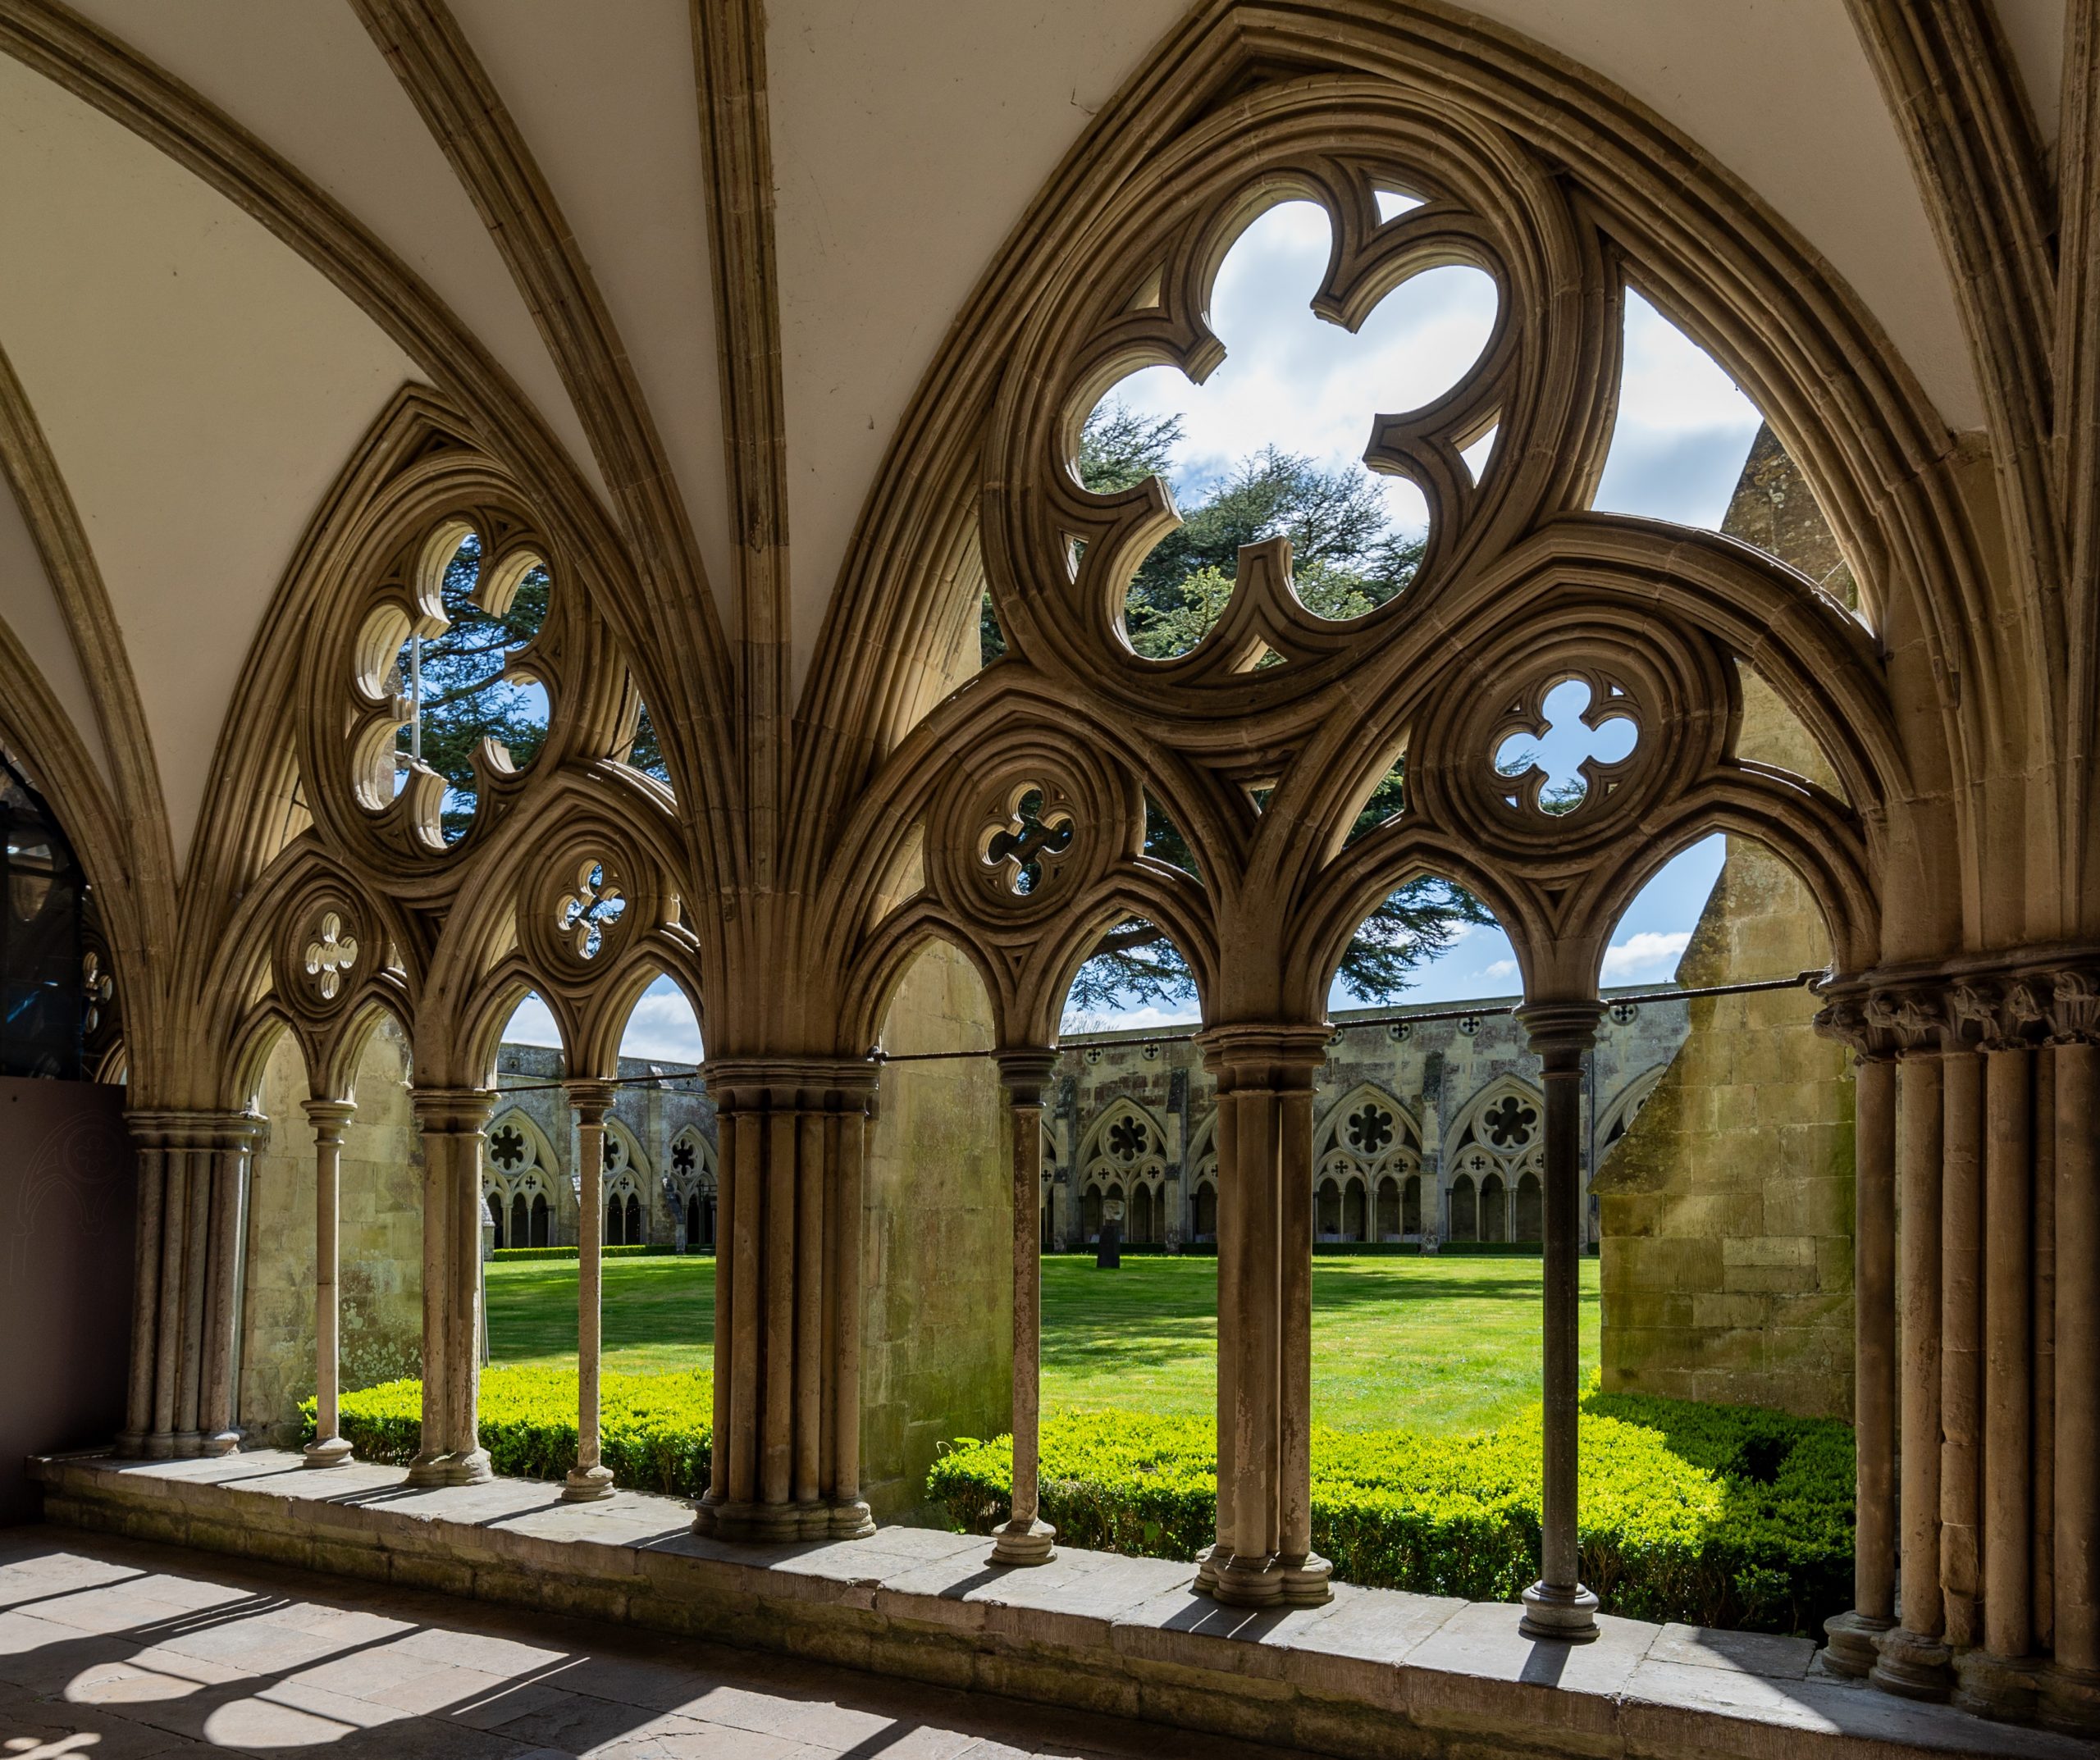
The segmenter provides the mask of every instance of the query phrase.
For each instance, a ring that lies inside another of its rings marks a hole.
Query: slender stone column
[[[424,1088],[413,1091],[413,1100],[425,1156],[424,1411],[422,1448],[410,1466],[410,1484],[448,1484],[484,1482],[493,1475],[487,1454],[478,1441],[480,1281],[479,1269],[482,1132],[496,1096],[486,1090]]]
[[[765,1541],[867,1534],[874,1524],[858,1493],[859,1233],[866,1117],[875,1082],[873,1065],[858,1060],[710,1060],[705,1073],[723,1129],[722,1210],[718,1247],[716,1424],[710,1489],[695,1511],[695,1530],[724,1539]]]
[[[2014,1717],[2031,1712],[2035,1680],[2032,1662],[2031,1370],[2032,1051],[1997,1038],[1984,1051],[1985,1106],[1983,1451],[1980,1486],[1983,1648],[1959,1660],[1956,1703],[1989,1715]]]
[[[1941,1582],[1947,1641],[1957,1648],[1979,1642],[1980,1363],[1981,1306],[1980,1253],[1984,1208],[1981,1174],[1982,1057],[1968,1049],[1950,1049],[1942,1061],[1944,1158],[1942,1193],[1942,1313]]]
[[[1909,1697],[1943,1700],[1952,1689],[1951,1654],[1942,1640],[1944,1612],[1940,1585],[1941,1220],[1943,1142],[1941,1067],[1938,1050],[1921,1034],[1901,1060],[1899,1084],[1901,1201],[1901,1597],[1899,1625],[1878,1640],[1879,1658],[1869,1676],[1876,1685]]]
[[[119,1455],[132,1458],[144,1453],[148,1434],[153,1429],[154,1375],[167,1154],[158,1141],[148,1141],[136,1117],[130,1121],[138,1141],[138,1197],[135,1241],[135,1283],[126,1426],[115,1442]]]
[[[1241,1024],[1207,1028],[1197,1040],[1218,1086],[1219,1230],[1218,1539],[1199,1557],[1196,1587],[1231,1605],[1319,1605],[1331,1598],[1330,1563],[1311,1550],[1309,1488],[1311,1105],[1315,1074],[1326,1056],[1329,1029],[1316,1026]]]
[[[602,1243],[604,1224],[605,1119],[616,1093],[610,1082],[578,1080],[567,1083],[567,1095],[577,1116],[580,1180],[578,1347],[578,1461],[568,1475],[560,1496],[564,1502],[596,1501],[613,1494],[612,1473],[602,1465],[600,1385],[602,1305]]]
[[[221,1456],[236,1452],[241,1438],[236,1423],[237,1390],[232,1383],[239,1325],[238,1306],[244,1258],[245,1197],[249,1160],[262,1120],[245,1113],[226,1119],[207,1151],[212,1165],[209,1265],[201,1397],[199,1452]]]
[[[304,1449],[304,1465],[313,1469],[345,1465],[352,1450],[340,1432],[340,1199],[341,1149],[355,1106],[342,1101],[309,1100],[304,1108],[314,1130],[316,1146],[316,1324],[317,1386],[315,1439]]]
[[[1826,1621],[1826,1667],[1842,1675],[1862,1678],[1879,1660],[1876,1639],[1895,1626],[1895,1150],[1896,1067],[1887,1037],[1869,1029],[1855,1040],[1855,1150],[1856,1553],[1854,1606]]]
[[[176,1365],[174,1453],[178,1457],[196,1457],[204,1452],[202,1421],[207,1319],[210,1304],[211,1216],[215,1158],[209,1149],[192,1145],[180,1151],[187,1165],[185,1213],[181,1220],[183,1239],[183,1275],[179,1291],[180,1334]]]
[[[1011,1496],[1010,1521],[997,1532],[990,1562],[1017,1566],[1040,1565],[1054,1557],[1055,1528],[1039,1519],[1039,1404],[1041,1148],[1043,1092],[1054,1066],[1054,1053],[1044,1048],[1004,1050],[997,1056],[1010,1106],[1013,1202],[1012,1238],[1013,1292],[1012,1295]]]
[[[1541,1515],[1541,1575],[1522,1596],[1525,1611],[1519,1630],[1532,1639],[1583,1643],[1596,1638],[1597,1597],[1578,1580],[1579,1258],[1583,1230],[1580,1135],[1583,1056],[1592,1046],[1603,1005],[1596,1001],[1531,1003],[1517,1011],[1534,1053],[1541,1058],[1545,1106],[1545,1205],[1543,1352],[1544,1448]]]
[[[178,1372],[180,1355],[191,1156],[186,1150],[171,1143],[162,1150],[165,1173],[155,1347],[153,1419],[144,1452],[153,1459],[174,1456]]]
[[[2034,1086],[2032,1186],[2033,1284],[2030,1305],[2033,1403],[2032,1442],[2030,1612],[2034,1652],[2038,1657],[2052,1649],[2054,1611],[2053,1566],[2055,1384],[2055,1059],[2053,1051],[2043,1047],[2033,1054]]]
[[[2100,983],[2091,972],[2057,973],[2053,1012],[2056,1271],[2053,1570],[2053,1664],[2044,1681],[2043,1714],[2050,1722],[2089,1735],[2100,1735]]]

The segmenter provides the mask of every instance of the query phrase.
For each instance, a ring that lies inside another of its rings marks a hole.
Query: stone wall
[[[987,1058],[966,1058],[886,1067],[871,1140],[863,1233],[862,1489],[880,1522],[916,1512],[938,1443],[959,1435],[995,1435],[1010,1427],[1012,1202],[1006,1113],[996,1067]],[[989,1048],[989,1005],[976,972],[960,952],[935,943],[913,964],[893,1000],[880,1042],[889,1054]]]
[[[422,1154],[409,1098],[407,1046],[397,1026],[384,1019],[368,1041],[356,1072],[357,1114],[347,1133],[341,1160],[340,1284],[343,1387],[347,1390],[420,1373]],[[249,1174],[239,1375],[239,1422],[251,1436],[286,1443],[297,1434],[299,1402],[313,1396],[315,1384],[314,1277],[315,1156],[313,1133],[303,1109],[310,1092],[299,1051],[288,1035],[280,1038],[267,1062],[256,1103],[264,1121]]]
[[[1316,1237],[1324,1243],[1515,1244],[1539,1238],[1516,1194],[1538,1170],[1543,1114],[1537,1064],[1509,1010],[1519,999],[1502,996],[1458,1009],[1445,1005],[1336,1011],[1333,1045],[1316,1082],[1314,1167]],[[1208,1244],[1212,1237],[1204,1192],[1216,1188],[1215,1087],[1185,1028],[1071,1035],[1063,1041],[1048,1121],[1043,1241],[1052,1251],[1081,1246],[1097,1237],[1097,1211],[1087,1195],[1121,1193],[1125,1242],[1174,1249]],[[1632,1119],[1676,1052],[1686,1030],[1685,1005],[1674,1001],[1630,1003],[1635,988],[1620,987],[1587,1065],[1582,1129],[1586,1166],[1592,1165]]]
[[[1817,999],[1801,989],[1691,1001],[1684,1048],[1595,1180],[1602,1218],[1602,1362],[1606,1388],[1850,1417],[1852,1402],[1852,1085],[1843,1050],[1812,1031]],[[1676,974],[1687,987],[1788,976],[1827,964],[1829,946],[1815,901],[1792,871],[1755,842],[1730,837],[1722,872]],[[1723,528],[1781,556],[1849,600],[1851,581],[1806,486],[1768,429],[1754,445]],[[1767,686],[1746,671],[1742,755],[1798,772],[1835,791],[1838,785],[1806,732]]]

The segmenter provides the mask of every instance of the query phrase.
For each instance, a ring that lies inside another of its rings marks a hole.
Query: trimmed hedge
[[[603,1371],[600,1379],[601,1458],[620,1486],[696,1498],[707,1488],[711,1460],[712,1375],[699,1371],[635,1375]],[[481,1379],[479,1437],[499,1475],[559,1480],[577,1464],[578,1379],[575,1371],[519,1365],[484,1369]],[[419,1446],[422,1383],[403,1379],[340,1397],[341,1431],[359,1460],[399,1464],[410,1461]],[[309,1398],[301,1407],[304,1439],[311,1441],[315,1433],[315,1402]]]
[[[579,1249],[574,1246],[492,1249],[491,1258],[498,1262],[566,1260],[573,1261],[579,1257]],[[643,1244],[604,1246],[600,1248],[601,1256],[607,1258],[675,1255],[678,1251],[673,1245],[650,1243]]]
[[[1853,1543],[1852,1434],[1844,1425],[1769,1412],[1593,1393],[1585,1400],[1581,1430],[1581,1543],[1584,1578],[1607,1611],[1632,1617],[1730,1628],[1819,1634],[1824,1618],[1851,1605]],[[1539,1571],[1540,1417],[1536,1407],[1521,1421],[1483,1434],[1444,1438],[1400,1431],[1312,1434],[1313,1545],[1348,1582],[1499,1602],[1513,1601]],[[1042,1514],[1075,1546],[1189,1560],[1213,1537],[1217,1514],[1213,1420],[1096,1411],[1049,1414],[1043,1425]],[[1011,1438],[958,1440],[930,1470],[928,1493],[959,1530],[988,1534],[1007,1517],[1011,1492]]]

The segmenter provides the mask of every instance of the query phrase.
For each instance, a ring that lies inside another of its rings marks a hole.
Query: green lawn
[[[1404,1427],[1427,1431],[1483,1429],[1502,1421],[1538,1397],[1541,1263],[1537,1259],[1453,1256],[1435,1258],[1319,1256],[1314,1262],[1313,1409],[1314,1421],[1349,1429]],[[1087,1257],[1057,1256],[1043,1261],[1043,1398],[1046,1404],[1080,1408],[1122,1407],[1164,1413],[1208,1412],[1215,1398],[1215,1260],[1133,1256],[1119,1272],[1098,1272]],[[605,1366],[627,1373],[671,1370],[707,1362],[713,1335],[713,1261],[665,1257],[610,1260],[605,1264]],[[497,1361],[573,1363],[577,1273],[569,1262],[518,1261],[487,1267],[491,1353]],[[1582,1367],[1586,1376],[1597,1359],[1597,1261],[1586,1259],[1582,1269]]]

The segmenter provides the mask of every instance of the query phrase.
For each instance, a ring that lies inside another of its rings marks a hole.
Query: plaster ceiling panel
[[[0,335],[81,518],[130,655],[154,748],[179,860],[185,855],[232,691],[262,615],[313,513],[356,444],[415,367],[354,305],[261,226],[153,146],[17,63],[0,57]]]
[[[864,500],[888,442],[947,329],[1007,235],[1090,119],[1185,9],[1184,0],[1004,0],[993,5],[898,5],[895,0],[769,0],[766,51],[788,436],[788,508],[797,689]]]
[[[1832,0],[1733,0],[1728,6],[1659,0],[1473,0],[1475,10],[1533,38],[1617,83],[1700,144],[1782,215],[1825,257],[1874,315],[1953,429],[1982,428],[1983,409],[1951,284],[1901,139],[1845,7]]]
[[[409,98],[346,0],[82,0],[78,10],[200,93],[338,201],[426,282],[518,385],[600,494],[605,487],[582,426],[528,309],[482,218]]]
[[[111,780],[107,750],[101,736],[99,724],[64,614],[53,593],[41,556],[11,488],[0,477],[0,620],[38,669],[107,782]]]
[[[699,541],[709,580],[724,611],[730,609],[731,560],[719,385],[689,0],[598,0],[585,9],[568,0],[455,0],[455,13],[538,163],[589,263],[640,382]]]
[[[2025,87],[2044,146],[2053,148],[2059,134],[2066,21],[2065,0],[1995,0],[1996,10]]]

